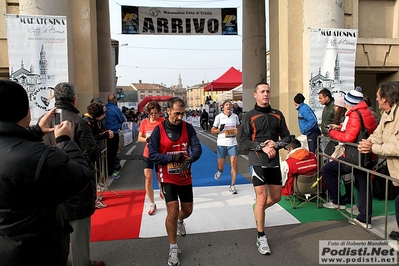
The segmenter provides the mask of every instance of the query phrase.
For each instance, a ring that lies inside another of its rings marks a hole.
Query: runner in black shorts
[[[269,185],[282,185],[282,180],[280,168],[268,168],[260,166],[252,166],[251,169],[251,174],[252,182],[254,186]]]
[[[183,121],[182,120],[185,113],[185,102],[180,98],[174,97],[168,100],[168,106],[167,111],[168,115],[166,120],[154,128],[150,138],[149,147],[149,158],[158,165],[163,197],[165,198],[167,213],[165,224],[169,242],[169,251],[168,266],[176,266],[180,265],[179,255],[181,252],[177,243],[177,235],[186,236],[186,230],[184,220],[190,216],[193,210],[193,196],[191,164],[198,160],[202,153],[202,148],[193,126]]]
[[[244,115],[241,123],[240,142],[240,148],[249,151],[248,156],[252,174],[252,181],[256,196],[256,202],[254,208],[254,214],[256,222],[258,234],[257,243],[258,251],[262,254],[270,254],[271,252],[264,230],[265,220],[265,209],[280,201],[282,188],[282,182],[278,149],[283,148],[291,142],[290,135],[284,116],[279,110],[272,109],[270,105],[270,88],[267,83],[261,82],[256,85],[253,94],[256,101],[255,107]]]

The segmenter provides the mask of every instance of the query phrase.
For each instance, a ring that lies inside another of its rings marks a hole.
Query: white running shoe
[[[233,194],[237,194],[237,191],[235,185],[230,185],[229,191]]]
[[[186,231],[185,224],[184,222],[179,223],[178,221],[177,223],[177,234],[180,236],[184,236],[186,235]]]
[[[180,252],[181,254],[181,250],[179,249],[170,249],[169,254],[168,265],[171,266],[176,266],[180,265],[179,254]]]
[[[218,172],[215,173],[214,178],[217,182],[220,178],[222,173],[218,171]]]
[[[269,247],[266,236],[261,236],[263,237],[258,237],[257,240],[256,245],[257,243],[259,253],[263,254],[264,255],[270,255],[271,253],[270,247]]]
[[[330,201],[328,202],[323,204],[323,207],[331,209],[338,209],[338,208],[342,210],[345,210],[346,209],[346,205],[339,205],[339,206]]]

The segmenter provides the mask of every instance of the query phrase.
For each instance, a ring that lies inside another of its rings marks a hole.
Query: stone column
[[[77,88],[79,96],[78,107],[81,113],[85,112],[89,103],[93,96],[98,95],[99,91],[98,51],[97,44],[97,18],[96,9],[97,1],[93,0],[81,0],[77,1],[71,1],[71,9],[72,15],[70,20],[72,24],[73,45],[74,49],[73,50],[74,62],[73,66],[74,74],[74,82]]]
[[[248,111],[252,109],[255,103],[255,100],[253,96],[253,89],[256,84],[261,81],[266,81],[266,36],[265,21],[266,23],[265,14],[265,0],[242,0],[243,8],[242,53],[242,66],[243,70],[242,81],[243,93],[242,91],[243,105],[243,110]]]
[[[109,5],[109,1],[98,1],[96,6],[97,14],[97,33],[98,55],[98,63],[99,85],[99,97],[106,103],[108,94],[116,92],[116,79],[115,66],[112,59],[112,55],[110,25]]]

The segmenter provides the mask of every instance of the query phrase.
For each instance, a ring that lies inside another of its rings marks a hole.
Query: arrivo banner
[[[122,34],[135,34],[158,35],[238,35],[237,16],[237,8],[175,8],[153,7],[121,6],[122,16]]]

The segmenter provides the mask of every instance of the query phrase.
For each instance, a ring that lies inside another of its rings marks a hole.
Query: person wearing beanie
[[[66,218],[70,223],[74,230],[71,234],[72,265],[88,265],[101,266],[106,265],[101,261],[90,261],[90,247],[91,215],[95,212],[96,191],[96,182],[94,172],[94,164],[100,157],[102,149],[94,138],[90,127],[79,113],[79,111],[76,107],[78,98],[76,88],[74,84],[67,82],[63,82],[56,85],[54,89],[55,104],[56,108],[62,110],[62,119],[72,122],[73,139],[85,155],[87,162],[91,166],[93,171],[90,185],[87,186],[77,194],[66,201],[63,205],[64,214]],[[54,135],[48,134],[44,138],[45,143],[54,146],[56,142]]]
[[[356,86],[356,88],[347,93],[344,98],[344,103],[347,105],[352,107],[363,101],[363,96],[362,89],[360,86]]]
[[[71,228],[67,220],[63,217],[60,204],[77,193],[89,184],[92,174],[83,154],[75,142],[71,141],[71,122],[65,121],[53,128],[49,126],[54,116],[55,108],[44,114],[37,125],[29,127],[31,120],[28,96],[24,88],[16,82],[1,80],[0,85],[0,198],[0,265],[43,265],[66,266],[69,252],[69,235]],[[56,136],[57,142],[55,149],[46,145],[42,141],[43,134]]]
[[[322,175],[325,181],[328,191],[330,202],[324,203],[323,207],[334,209],[346,209],[345,200],[344,196],[340,194],[340,192],[337,187],[337,183],[340,176],[348,174],[353,172],[355,179],[355,183],[358,193],[358,209],[359,213],[356,219],[359,224],[366,228],[371,228],[372,208],[372,201],[371,184],[367,182],[367,176],[366,172],[357,169],[353,169],[349,166],[342,164],[337,161],[331,161],[322,167]],[[356,143],[359,134],[362,127],[362,121],[368,133],[372,134],[377,127],[377,122],[367,105],[363,100],[363,95],[360,87],[356,87],[356,89],[352,90],[345,95],[344,100],[347,109],[344,122],[336,128],[328,130],[331,138],[340,142]],[[347,161],[345,152],[338,160]],[[369,189],[368,193],[369,197],[367,200],[367,186]],[[350,199],[353,195],[346,195]],[[354,223],[351,218],[348,222]],[[368,200],[368,205],[366,204]]]
[[[294,105],[298,112],[298,122],[301,133],[307,137],[308,147],[309,151],[315,153],[317,146],[317,139],[319,135],[320,137],[321,132],[318,125],[318,121],[316,116],[313,110],[304,102],[305,98],[300,92],[294,98]]]

